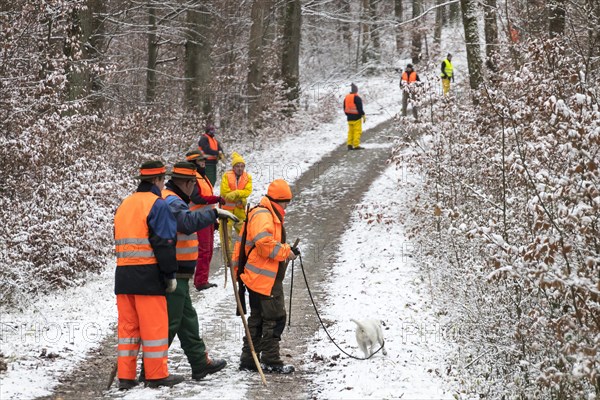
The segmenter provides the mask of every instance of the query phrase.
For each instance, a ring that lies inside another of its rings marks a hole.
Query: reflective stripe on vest
[[[359,113],[354,100],[357,94],[353,93],[349,93],[345,98],[344,103],[344,110],[346,114],[359,114]]]
[[[202,196],[213,196],[213,187],[209,180],[198,173],[196,173],[197,186],[199,190],[199,194]],[[190,201],[190,211],[194,211],[205,208],[209,209],[216,208],[216,204],[196,204]]]
[[[244,189],[248,182],[248,174],[245,172],[243,172],[239,179],[238,179],[233,171],[227,171],[226,174],[230,191],[239,190]],[[233,211],[236,207],[243,209],[244,207],[241,201],[236,203],[228,201],[220,207],[229,211]]]
[[[216,152],[218,151],[218,141],[213,137],[205,133],[204,135],[208,140],[209,145],[210,149]],[[217,155],[205,154],[207,160],[217,160]]]
[[[453,75],[453,67],[451,63],[448,59],[444,59],[446,60],[443,60],[445,67],[444,72],[448,77],[452,77]],[[441,74],[441,76],[444,76],[444,74]]]
[[[405,82],[411,83],[416,81],[417,75],[418,74],[414,71],[411,72],[409,76],[405,70],[402,75],[402,81]]]
[[[158,263],[149,240],[150,232],[147,222],[147,218],[154,204],[160,197],[151,192],[136,192],[126,198],[116,211],[114,221],[115,249],[118,267],[132,265],[152,265]]]
[[[188,235],[184,234],[180,232],[177,232],[176,257],[177,261],[193,261],[197,260],[198,248],[198,243],[197,234],[195,233]],[[162,192],[163,198],[167,199],[167,197],[171,196],[175,196],[180,198],[176,193],[168,189],[164,189]]]

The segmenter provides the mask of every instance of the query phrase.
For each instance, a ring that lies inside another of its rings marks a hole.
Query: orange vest
[[[238,180],[233,170],[225,172],[228,180],[228,184],[231,191],[237,190],[244,189],[248,182],[248,176],[246,172],[243,173]],[[243,209],[244,207],[242,202],[234,203],[227,201],[221,208],[229,211],[233,211],[236,207]]]
[[[344,109],[345,113],[350,114],[359,114],[358,110],[354,101],[354,99],[357,94],[355,93],[350,93],[345,97],[344,104]]]
[[[198,240],[196,232],[189,235],[177,232],[176,257],[177,261],[196,261],[198,253]],[[174,196],[179,197],[176,193],[168,189],[163,189],[162,194],[163,198],[166,199],[170,196]]]
[[[417,73],[414,71],[411,72],[409,76],[405,70],[402,75],[402,81],[406,82],[411,83],[415,82],[417,77]]]
[[[204,177],[198,173],[196,173],[196,180],[200,195],[213,195],[213,187],[208,178]],[[190,210],[193,211],[200,209],[207,208],[214,208],[217,206],[214,204],[196,204],[192,202],[190,204]]]
[[[213,137],[205,133],[204,135],[208,140],[210,149],[214,151],[218,151],[218,141]],[[217,160],[217,155],[205,154],[207,160]],[[200,148],[199,146],[199,150],[203,150]]]
[[[253,291],[270,297],[278,271],[279,263],[286,260],[291,250],[289,244],[281,243],[282,223],[276,215],[269,200],[264,196],[259,204],[263,207],[257,207],[251,210],[248,216],[246,243],[245,251],[247,255],[250,252],[243,272],[240,277],[246,286]],[[241,241],[237,240],[233,254],[233,262],[236,276]],[[254,250],[249,252],[254,245]]]
[[[149,241],[150,231],[147,222],[147,218],[154,204],[159,198],[156,194],[149,192],[136,192],[126,198],[118,208],[115,214],[114,223],[114,232],[117,260],[117,267],[133,265],[149,265],[158,264],[151,245]]]

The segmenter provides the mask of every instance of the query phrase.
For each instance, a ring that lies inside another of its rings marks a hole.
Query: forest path
[[[223,371],[208,377],[200,382],[187,382],[170,389],[135,389],[128,392],[119,392],[114,383],[110,391],[105,390],[108,377],[115,362],[116,338],[112,334],[102,342],[100,347],[90,352],[86,361],[75,368],[73,373],[63,377],[49,399],[112,398],[172,398],[218,397],[229,398],[243,397],[248,399],[277,398],[304,398],[310,397],[313,372],[309,360],[310,352],[307,343],[321,329],[311,304],[298,263],[295,268],[291,327],[287,327],[282,335],[281,352],[284,362],[292,364],[296,367],[296,373],[288,375],[267,374],[267,386],[262,386],[257,373],[237,371],[243,331],[239,318],[234,315],[235,304],[231,292],[231,284],[201,292],[191,291],[191,297],[198,312],[203,337],[212,356],[226,358],[229,364]],[[299,238],[307,278],[318,308],[327,295],[322,288],[322,283],[328,280],[328,271],[335,261],[340,239],[349,223],[351,213],[373,182],[386,167],[393,141],[398,135],[394,120],[389,120],[363,132],[362,143],[364,150],[348,151],[345,144],[341,145],[303,173],[291,188],[295,196],[286,213],[286,229],[289,243]],[[169,353],[169,367],[171,372],[189,377],[190,369],[178,343],[174,343]],[[221,283],[223,271],[221,254],[217,250],[213,257],[211,282]],[[289,302],[290,264],[285,282],[286,309]],[[212,309],[209,316],[202,312],[208,308]]]

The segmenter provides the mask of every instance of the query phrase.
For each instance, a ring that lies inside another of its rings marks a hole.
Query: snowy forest
[[[121,200],[135,189],[135,176],[142,160],[160,159],[170,166],[195,147],[205,124],[215,124],[228,153],[242,142],[245,149],[261,150],[299,132],[314,131],[304,142],[306,148],[319,141],[319,126],[342,116],[342,99],[333,88],[385,76],[395,91],[406,63],[411,61],[423,80],[418,99],[421,120],[397,116],[401,104],[388,110],[398,137],[386,162],[402,170],[408,166],[420,176],[422,189],[411,196],[404,225],[437,315],[462,352],[447,355],[447,365],[463,365],[459,372],[445,367],[442,374],[459,381],[456,398],[516,398],[600,399],[600,0],[249,0],[13,0],[0,3],[0,170],[4,179],[0,187],[0,231],[4,241],[0,249],[0,299],[2,315],[26,308],[38,298],[82,285],[108,268],[114,270],[113,215]],[[442,95],[439,65],[450,51],[462,70],[447,97]],[[0,354],[0,379],[12,360]],[[390,198],[400,189],[400,181],[387,187]],[[346,138],[345,124],[339,128],[339,144]]]

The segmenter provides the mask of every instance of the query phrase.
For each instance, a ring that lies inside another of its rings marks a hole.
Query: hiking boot
[[[296,368],[292,365],[277,364],[273,364],[261,363],[261,368],[262,368],[264,372],[268,373],[289,374],[294,372]]]
[[[150,388],[167,387],[171,387],[183,381],[184,377],[180,375],[169,375],[169,376],[161,379],[153,380],[146,380],[145,386]]]
[[[196,290],[199,291],[205,290],[213,287],[217,287],[217,284],[207,282],[207,283],[197,286],[196,285]]]
[[[121,390],[127,390],[131,389],[139,384],[140,383],[136,380],[120,379],[119,380],[118,385],[118,389]]]
[[[207,357],[207,365],[200,370],[192,374],[192,379],[197,381],[203,379],[206,375],[215,373],[223,369],[227,364],[225,360],[219,359],[211,359]]]
[[[354,147],[353,150],[362,150],[366,148],[359,146],[358,146],[356,147]]]
[[[347,145],[347,150],[353,150],[353,146],[351,145]]]

